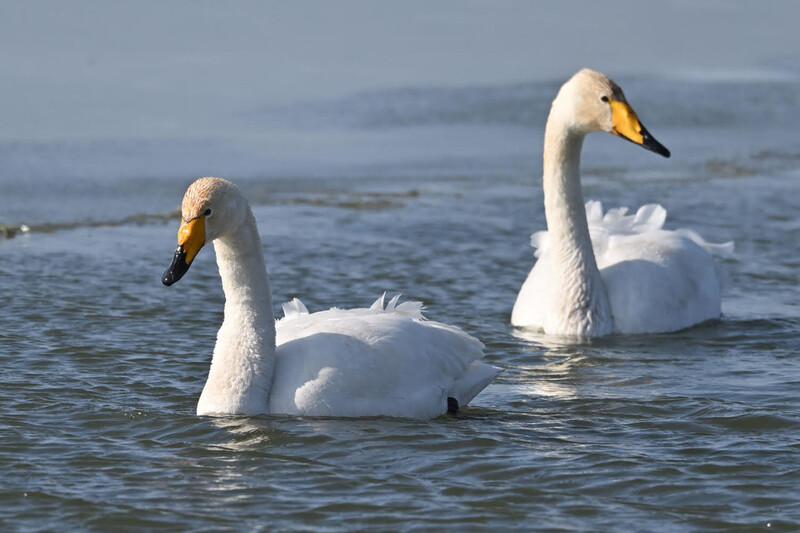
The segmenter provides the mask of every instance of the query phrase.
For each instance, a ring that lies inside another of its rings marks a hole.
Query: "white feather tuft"
[[[305,305],[297,298],[293,298],[291,301],[283,303],[282,307],[284,314],[284,320],[290,320],[297,317],[310,314]]]
[[[401,295],[397,294],[392,298],[386,306],[385,311],[388,312],[393,312]]]
[[[372,311],[379,312],[383,311],[384,307],[384,302],[386,293],[384,290],[384,293],[370,306],[369,310]]]
[[[620,236],[626,236],[662,230],[667,216],[667,210],[659,204],[647,204],[640,207],[634,215],[628,215],[628,207],[610,208],[604,215],[601,201],[591,200],[585,203],[587,219],[595,255],[600,256],[607,250],[610,239]],[[734,242],[718,243],[712,243],[708,242],[695,232],[688,229],[677,229],[675,233],[690,239],[713,255],[724,257],[732,257],[734,249]],[[549,232],[545,230],[531,234],[531,245],[535,250],[534,256],[538,258],[544,254],[549,246]]]
[[[422,302],[418,301],[407,301],[400,304],[396,307],[395,312],[404,316],[411,318],[421,319],[425,319],[423,313],[424,307]]]
[[[390,299],[389,302],[384,305],[386,293],[385,292],[370,306],[369,311],[376,313],[392,313],[413,319],[424,320],[425,318],[422,312],[424,309],[423,303],[418,301],[408,301],[400,303],[401,294],[397,294]]]

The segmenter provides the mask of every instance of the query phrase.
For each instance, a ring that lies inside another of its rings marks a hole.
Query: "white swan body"
[[[198,415],[257,414],[278,414],[351,417],[382,416],[429,418],[441,415],[455,404],[464,406],[496,377],[499,370],[480,361],[484,347],[479,341],[456,328],[423,319],[421,302],[398,303],[395,297],[385,307],[382,296],[369,309],[331,310],[309,314],[299,299],[284,305],[285,318],[276,323],[272,314],[272,299],[255,220],[244,196],[231,182],[217,178],[202,178],[191,185],[184,198],[178,251],[163,280],[169,286],[185,273],[201,246],[213,240],[226,299],[224,320],[217,337],[209,375],[197,406]]]
[[[667,210],[656,204],[642,205],[635,215],[626,215],[627,208],[611,209],[604,216],[600,202],[590,201],[585,205],[594,253],[602,283],[606,290],[612,317],[611,331],[619,333],[643,333],[676,331],[720,316],[720,286],[711,254],[727,256],[732,253],[733,243],[711,244],[692,231],[683,229],[672,231],[662,229]],[[561,313],[553,312],[555,305],[550,304],[553,260],[549,252],[549,233],[541,230],[530,237],[538,259],[521,289],[514,310],[513,323],[558,332],[572,331],[579,337],[583,331]]]
[[[711,253],[728,254],[732,252],[732,243],[717,245],[707,243],[698,235],[686,229],[671,231],[663,229],[667,211],[657,203],[643,206],[633,215],[627,215],[627,208],[611,209],[604,216],[600,202],[583,202],[579,172],[581,146],[586,134],[595,131],[608,131],[668,157],[669,151],[652,138],[627,103],[620,88],[604,75],[584,68],[563,85],[552,106],[545,133],[543,182],[548,230],[531,236],[537,260],[521,289],[512,312],[511,321],[514,326],[542,329],[547,334],[582,337],[594,337],[614,333],[632,334],[676,331],[721,316],[720,284]]]

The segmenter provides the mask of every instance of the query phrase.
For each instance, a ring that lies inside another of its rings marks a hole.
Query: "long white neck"
[[[546,333],[583,336],[597,336],[610,333],[614,327],[607,293],[599,272],[593,251],[586,215],[579,174],[580,156],[585,133],[570,129],[567,116],[555,101],[548,119],[545,132],[544,149],[543,182],[546,220],[549,234],[550,278],[550,309],[545,326]]]
[[[259,235],[254,217],[248,206],[245,221],[237,231],[214,241],[216,256],[225,296],[224,320],[218,334],[208,378],[198,404],[198,414],[261,414],[269,412],[269,396],[275,365],[275,324],[272,307],[272,298]]]

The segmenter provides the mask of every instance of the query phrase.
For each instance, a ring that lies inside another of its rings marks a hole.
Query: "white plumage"
[[[600,202],[584,203],[580,183],[580,154],[585,134],[605,130],[669,158],[669,151],[652,137],[627,103],[621,89],[603,74],[584,68],[563,85],[552,105],[545,132],[543,182],[548,231],[535,233],[531,240],[537,260],[518,294],[511,318],[512,325],[540,329],[551,335],[593,337],[614,333],[647,333],[676,331],[721,316],[720,284],[711,254],[731,255],[733,243],[712,245],[690,230],[665,231],[666,210],[658,204],[644,205],[633,215],[627,215],[627,208],[613,209],[604,214]]]
[[[733,254],[733,243],[716,244],[708,243],[699,234],[687,229],[665,230],[666,210],[659,204],[644,204],[634,215],[628,215],[625,207],[608,210],[604,215],[600,201],[587,201],[586,212],[593,250],[601,278],[608,295],[615,332],[627,334],[675,331],[720,316],[720,284],[711,254],[727,257]],[[550,239],[548,231],[540,231],[530,236],[537,260],[520,291],[514,312],[515,322],[531,326],[545,324],[548,313],[552,312],[553,306],[548,300],[553,258],[548,252]]]
[[[182,206],[183,223],[174,260],[163,279],[170,286],[184,274],[200,246],[213,240],[226,299],[224,322],[219,330],[209,375],[197,407],[198,414],[280,414],[347,417],[380,416],[431,418],[447,412],[450,397],[463,407],[494,379],[500,370],[482,362],[483,344],[457,328],[424,319],[421,302],[399,302],[397,296],[385,305],[383,295],[369,308],[342,310],[336,308],[311,314],[297,298],[283,305],[285,317],[276,323],[272,315],[272,299],[255,220],[244,196],[231,182],[217,178],[201,178],[189,187]]]
[[[454,397],[460,405],[465,405],[496,376],[498,370],[478,361],[483,356],[483,345],[457,328],[423,319],[421,302],[408,301],[397,305],[398,297],[393,298],[384,308],[382,296],[369,308],[343,310],[335,309],[309,314],[298,299],[283,306],[296,306],[277,325],[277,362],[270,399],[271,412],[325,416],[362,416],[379,415],[422,418],[430,418],[443,414],[447,408],[447,397]]]

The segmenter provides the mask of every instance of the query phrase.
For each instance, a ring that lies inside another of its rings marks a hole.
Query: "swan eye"
[[[607,103],[609,102],[609,98],[606,96],[604,95],[600,97],[600,100]]]
[[[204,216],[206,217],[210,217],[212,215],[212,211],[211,208],[207,208],[204,212]]]

